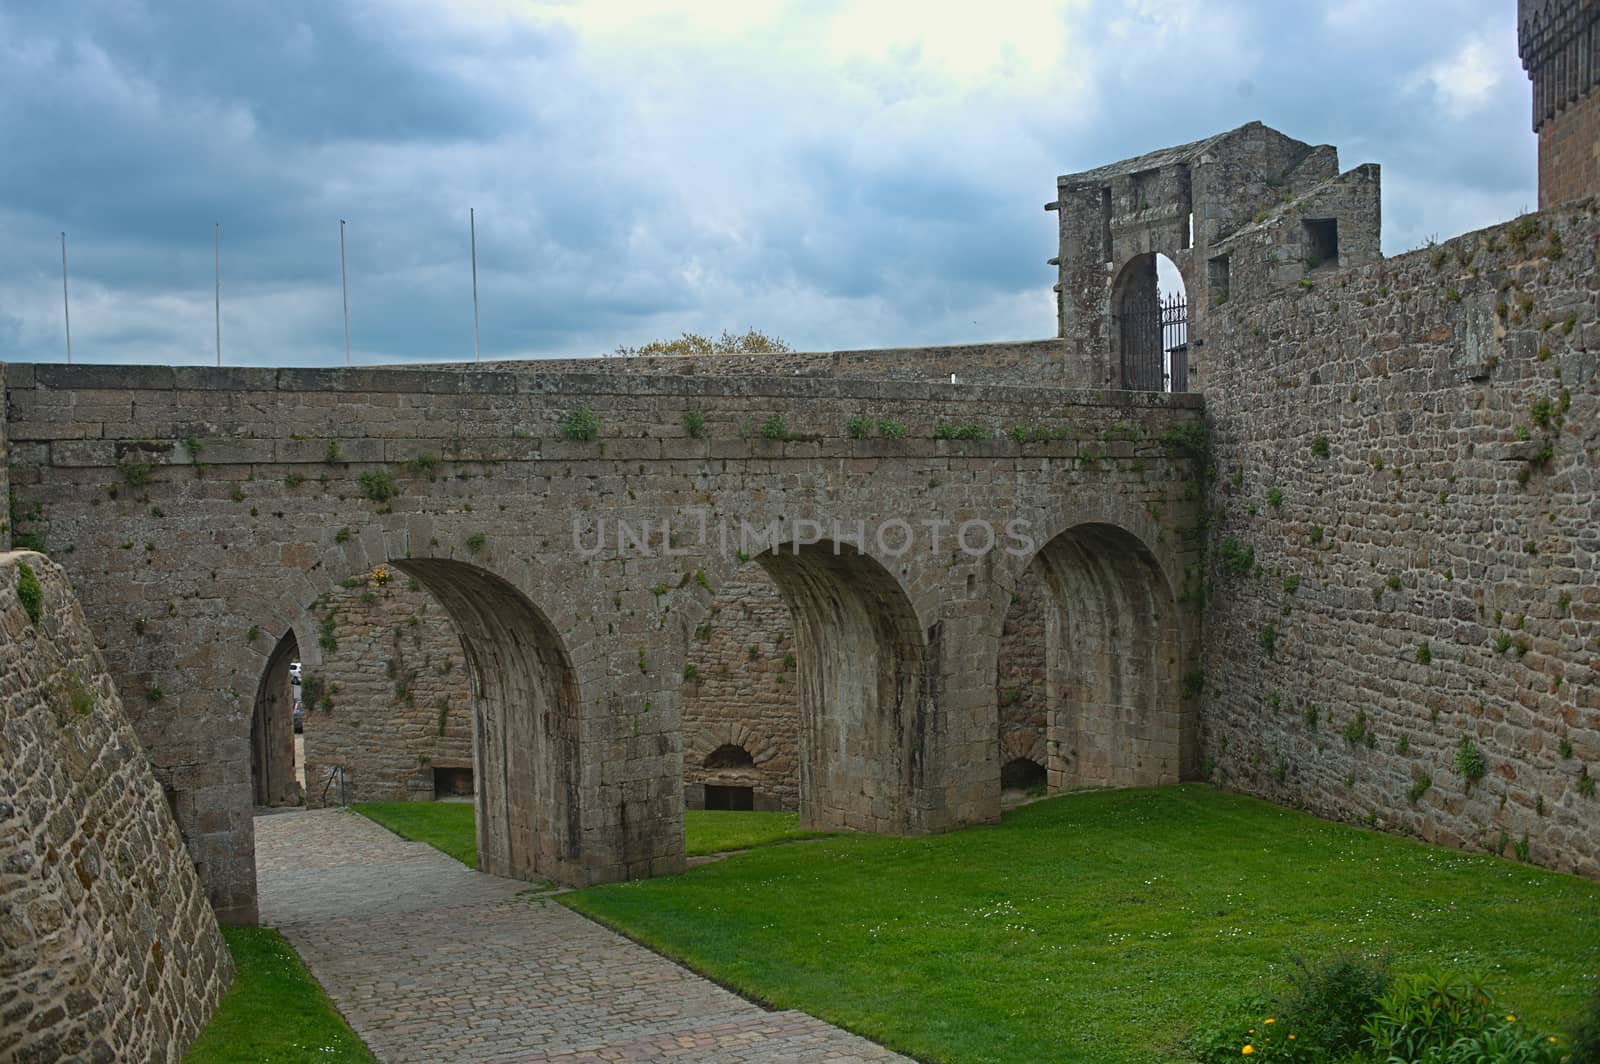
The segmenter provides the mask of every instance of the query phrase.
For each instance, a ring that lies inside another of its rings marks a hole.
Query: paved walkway
[[[569,1062],[654,1061],[811,1064],[907,1059],[798,1011],[768,1012],[528,889],[529,885],[472,871],[426,845],[403,840],[363,817],[337,809],[263,815],[255,821],[261,921],[282,929],[369,1048],[384,1062],[564,1061]]]

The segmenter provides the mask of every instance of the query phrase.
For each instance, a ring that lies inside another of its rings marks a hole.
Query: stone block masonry
[[[255,916],[250,721],[275,638],[294,631],[306,673],[335,704],[326,720],[347,719],[333,657],[346,649],[321,647],[322,621],[339,592],[361,595],[380,566],[420,585],[450,617],[471,678],[481,866],[498,874],[590,883],[681,869],[687,678],[697,630],[746,565],[717,530],[767,529],[823,540],[802,550],[750,549],[794,616],[802,819],[813,823],[912,834],[991,820],[999,814],[996,661],[1008,598],[1029,557],[960,550],[957,528],[1023,522],[1039,549],[1071,532],[1055,564],[1060,586],[1095,596],[1097,622],[1055,628],[1059,732],[1098,782],[1159,782],[1198,768],[1195,723],[1176,693],[1197,637],[1198,496],[1193,457],[1170,439],[1200,418],[1199,397],[871,380],[613,373],[604,362],[588,373],[7,366],[9,468],[25,523],[71,573],[160,780],[171,788],[184,836],[217,911],[230,920]],[[394,699],[374,633],[365,681],[380,698]],[[1128,637],[1097,641],[1093,628],[1116,616]],[[905,553],[895,519],[915,530]],[[1097,657],[1069,654],[1081,635]]]
[[[442,606],[413,578],[386,567],[377,574],[364,574],[328,592],[315,607],[319,626],[296,640],[320,645],[323,660],[317,672],[329,692],[306,707],[304,730],[306,804],[312,808],[339,799],[338,784],[328,785],[331,770],[343,769],[343,797],[350,802],[430,800],[458,785],[470,792],[473,761],[470,683],[460,639]]]
[[[1599,211],[1585,200],[1378,263],[1275,285],[1271,226],[1233,238],[1233,297],[1211,324],[1214,373],[1207,401],[1214,442],[1205,630],[1204,749],[1214,779],[1334,818],[1360,821],[1450,845],[1483,849],[1594,877],[1600,871],[1600,440]]]
[[[0,552],[0,899],[0,1058],[12,1060],[176,1061],[206,1023],[232,976],[232,964],[165,797],[123,712],[120,699],[62,569],[39,553]]]

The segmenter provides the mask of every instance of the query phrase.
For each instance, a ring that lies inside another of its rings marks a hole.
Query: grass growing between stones
[[[353,804],[352,809],[405,838],[425,842],[472,868],[477,866],[474,805],[467,802],[384,802]],[[823,837],[830,833],[801,829],[797,813],[782,813],[688,810],[685,814],[686,852],[691,857],[802,839]]]
[[[314,1061],[333,1062],[372,1062],[376,1060],[343,1019],[291,946],[271,928],[224,927],[222,931],[236,965],[236,977],[204,1031],[184,1057],[186,1064],[217,1064]]]
[[[1578,1009],[1600,960],[1600,884],[1482,855],[1460,853],[1340,824],[1201,786],[1079,793],[1018,808],[997,825],[927,838],[842,836],[805,846],[762,848],[673,877],[599,887],[561,896],[562,903],[614,926],[757,1000],[806,1011],[926,1060],[1165,1062],[1187,1060],[1185,1037],[1255,994],[1275,989],[1290,951],[1318,957],[1345,948],[1393,951],[1396,969],[1483,969],[1505,1007],[1541,1027],[1560,1029]]]

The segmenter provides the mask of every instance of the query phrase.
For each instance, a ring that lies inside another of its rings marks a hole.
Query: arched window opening
[[[1170,258],[1158,253],[1148,253],[1134,257],[1121,269],[1113,288],[1113,308],[1120,359],[1120,386],[1125,390],[1180,392],[1188,391],[1188,307],[1185,284],[1180,270]]]

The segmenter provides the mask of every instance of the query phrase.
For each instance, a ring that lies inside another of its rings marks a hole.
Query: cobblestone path
[[[424,844],[403,840],[363,817],[336,809],[262,815],[255,821],[261,921],[284,932],[360,1036],[383,1062],[555,1061],[572,1062],[655,1061],[810,1064],[907,1059],[798,1011],[768,1012],[512,881],[475,872]]]

